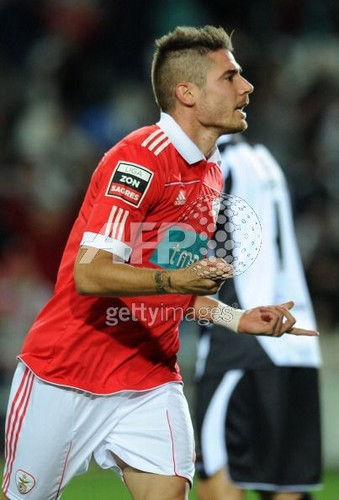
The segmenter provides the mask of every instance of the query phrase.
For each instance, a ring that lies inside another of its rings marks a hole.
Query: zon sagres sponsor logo
[[[132,163],[119,161],[114,171],[109,183],[106,195],[121,199],[137,208],[139,206],[150,184],[153,177],[153,172],[145,167]]]

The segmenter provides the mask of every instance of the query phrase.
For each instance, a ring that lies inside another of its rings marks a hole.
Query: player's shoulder
[[[167,166],[170,162],[168,160],[162,161],[167,157],[166,153],[161,154],[169,144],[169,140],[165,133],[155,124],[137,129],[133,131],[123,138],[105,153],[98,166],[96,173],[96,178],[97,182],[122,176],[128,182],[132,182],[139,183],[140,179],[147,182],[149,185],[152,180],[152,185],[164,184],[167,180],[169,167]]]
[[[109,150],[107,151],[105,156],[108,158],[121,155],[125,157],[141,159],[149,164],[156,163],[164,157],[170,144],[170,140],[164,131],[158,126],[158,125],[154,124],[134,130],[121,140]]]

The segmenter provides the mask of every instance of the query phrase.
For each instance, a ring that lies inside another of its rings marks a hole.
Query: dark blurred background
[[[329,355],[327,366],[332,368],[338,382],[338,363],[333,348],[339,327],[339,4],[337,0],[110,0],[0,0],[0,347],[0,414],[4,415],[9,381],[16,363],[15,356],[32,321],[51,293],[65,239],[76,215],[90,176],[102,154],[118,140],[134,128],[157,121],[159,112],[154,103],[150,83],[150,65],[154,39],[179,25],[219,24],[233,34],[236,58],[243,68],[243,74],[256,88],[247,111],[249,126],[246,137],[269,147],[285,170],[291,190],[297,234],[325,350]]]

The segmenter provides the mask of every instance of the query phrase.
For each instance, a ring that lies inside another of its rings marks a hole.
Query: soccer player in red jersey
[[[178,327],[186,314],[229,327],[236,331],[277,336],[284,334],[317,335],[315,331],[294,328],[293,301],[281,305],[257,307],[246,311],[234,310],[211,297],[232,274],[232,267],[222,259],[207,258],[205,242],[213,235],[218,204],[222,188],[222,176],[219,168],[220,156],[215,142],[222,134],[244,131],[247,127],[245,111],[253,86],[242,76],[240,67],[234,57],[231,39],[222,28],[207,26],[201,28],[181,27],[157,40],[152,67],[152,81],[156,101],[161,111],[160,122],[131,133],[106,153],[92,177],[83,203],[68,240],[60,266],[54,295],[36,319],[23,345],[9,400],[6,425],[6,459],[3,487],[6,499],[19,499],[28,493],[31,500],[58,498],[72,477],[85,471],[92,456],[101,467],[114,469],[122,476],[134,500],[186,500],[193,479],[195,454],[193,431],[176,356],[179,348]]]

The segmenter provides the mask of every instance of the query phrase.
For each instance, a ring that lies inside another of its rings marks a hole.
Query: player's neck
[[[201,125],[197,120],[192,117],[191,113],[182,113],[175,112],[171,113],[172,117],[178,124],[187,135],[196,145],[203,155],[208,158],[213,151],[215,147],[218,136],[218,132],[214,129],[207,128]]]

